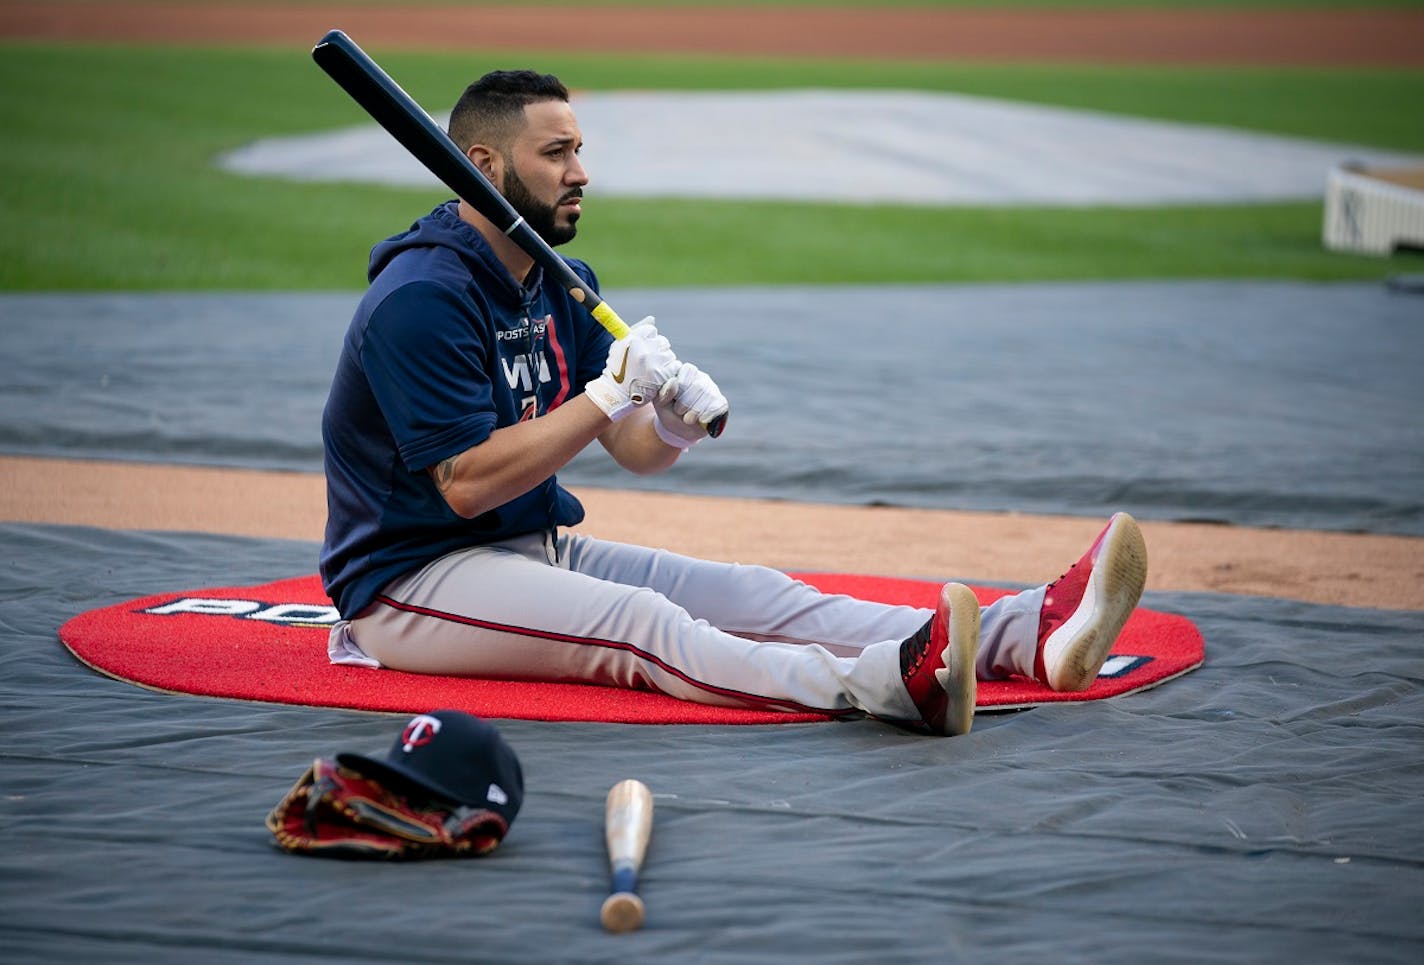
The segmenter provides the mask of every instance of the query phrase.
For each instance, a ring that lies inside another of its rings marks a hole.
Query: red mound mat
[[[81,614],[60,627],[59,638],[82,662],[114,678],[164,691],[283,703],[409,713],[440,707],[464,710],[484,717],[643,723],[759,724],[827,720],[824,716],[716,708],[653,693],[573,684],[543,684],[420,675],[329,664],[326,652],[327,628],[337,617],[315,574],[256,586],[209,589],[147,597]],[[1140,691],[1200,666],[1204,657],[1204,640],[1192,622],[1182,617],[1139,608],[1131,618],[1097,682],[1087,692],[1062,695],[1026,679],[980,682],[978,707],[991,710],[1021,708],[1047,702],[1090,700]],[[821,590],[898,604],[932,607],[940,585],[932,582],[835,574],[795,574]],[[976,587],[980,602],[988,603],[1007,591]]]

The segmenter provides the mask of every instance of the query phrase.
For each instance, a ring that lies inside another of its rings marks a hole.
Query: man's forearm
[[[539,418],[497,429],[484,441],[431,467],[429,471],[437,488],[454,511],[464,518],[472,518],[521,496],[558,471],[611,425],[606,415],[589,399],[581,395]]]
[[[673,465],[681,455],[682,450],[666,444],[654,429],[655,416],[653,406],[649,404],[637,410],[628,417],[608,427],[599,437],[599,441],[621,467],[637,475],[651,475],[662,471]]]

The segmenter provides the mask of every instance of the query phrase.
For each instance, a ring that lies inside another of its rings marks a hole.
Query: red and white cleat
[[[980,606],[973,592],[961,583],[948,583],[943,586],[935,614],[921,630],[901,644],[900,659],[902,680],[926,727],[935,734],[950,736],[968,733],[972,724],[977,694],[975,663],[980,635]]]
[[[1126,513],[1116,513],[1088,550],[1062,577],[1048,585],[1041,610],[1033,677],[1056,691],[1083,691],[1091,686],[1143,592],[1147,570],[1147,554],[1144,540],[1136,521]]]

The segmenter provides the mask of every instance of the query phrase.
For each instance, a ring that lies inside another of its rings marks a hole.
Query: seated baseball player
[[[369,286],[346,333],[323,418],[329,514],[320,566],[324,584],[344,619],[331,631],[331,660],[429,674],[586,683],[656,690],[682,699],[733,707],[873,718],[937,734],[962,734],[971,728],[977,680],[1023,674],[1059,691],[1089,687],[1144,589],[1147,553],[1132,517],[1118,513],[1061,580],[980,607],[968,587],[947,583],[933,612],[822,593],[771,568],[708,561],[579,534],[582,506],[557,480],[557,472],[595,439],[620,466],[638,475],[662,472],[709,435],[707,426],[726,416],[729,404],[709,374],[679,357],[650,317],[617,341],[507,236],[464,201],[449,201],[371,251]],[[587,175],[579,157],[582,135],[563,84],[550,74],[497,70],[468,87],[453,110],[449,133],[463,152],[546,242],[557,247],[575,237]],[[596,292],[598,280],[586,263],[570,259],[571,268]]]

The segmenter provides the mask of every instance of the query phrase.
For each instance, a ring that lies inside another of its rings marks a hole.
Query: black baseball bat
[[[630,330],[614,310],[539,236],[430,116],[342,30],[330,30],[312,50],[313,59],[360,106],[447,187],[506,234],[617,339],[625,338]],[[720,436],[726,421],[725,413],[705,426],[712,437]]]

